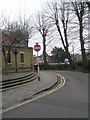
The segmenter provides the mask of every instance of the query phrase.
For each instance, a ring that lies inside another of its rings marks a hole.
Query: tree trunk
[[[82,57],[82,61],[85,62],[87,60],[85,52],[84,42],[83,37],[83,19],[85,18],[83,18],[85,10],[83,9],[85,8],[83,2],[77,3],[72,2],[72,4],[74,8],[76,14],[79,22],[79,28],[80,42],[81,49]]]
[[[82,17],[80,21],[80,26],[79,30],[80,38],[81,49],[82,57],[82,61],[85,62],[87,60],[86,57],[84,45],[83,34],[83,30],[82,21]]]
[[[56,21],[56,24],[59,34],[60,35],[63,46],[67,54],[68,59],[73,68],[75,68],[74,62],[72,60],[70,54],[68,50],[68,43],[66,33],[65,32],[67,31],[64,30],[65,39],[66,45],[65,45],[62,34],[61,35],[61,31],[58,24],[58,21]]]
[[[4,57],[5,63],[5,72],[8,73],[8,63],[6,54],[4,46],[2,44],[2,49]]]
[[[43,38],[43,52],[44,64],[47,64],[46,57],[46,43],[45,45],[46,39],[44,35]]]
[[[69,52],[67,50],[66,53],[67,51],[67,55],[70,65],[71,63],[72,68],[75,68],[75,65],[73,61]]]

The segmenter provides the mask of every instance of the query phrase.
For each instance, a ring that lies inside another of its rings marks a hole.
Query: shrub
[[[90,66],[89,68],[90,64],[90,60],[88,60],[84,62],[82,61],[78,61],[76,62],[76,66],[79,70],[83,70],[85,72],[90,72]]]
[[[40,64],[40,69],[43,70],[61,70],[70,69],[70,65],[66,64],[61,65],[61,64],[54,65],[46,64],[48,65]]]
[[[84,62],[80,61],[75,62],[75,66],[77,67],[73,68],[70,64],[51,64],[53,65],[49,64],[45,64],[47,65],[43,64],[40,64],[40,69],[43,70],[75,70],[85,72],[90,72],[90,66],[89,68],[90,64],[90,60],[87,61],[83,63]]]
[[[83,62],[81,61],[77,61],[76,64],[76,66],[83,67]]]
[[[90,60],[88,60],[84,62],[83,65],[83,69],[88,71],[89,73],[90,71]]]

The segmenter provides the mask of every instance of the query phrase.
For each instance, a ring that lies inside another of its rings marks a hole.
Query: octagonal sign
[[[41,48],[40,45],[36,44],[34,47],[34,49],[36,52],[40,51]]]

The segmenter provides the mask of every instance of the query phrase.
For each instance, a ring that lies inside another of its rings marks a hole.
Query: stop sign
[[[36,44],[34,47],[34,49],[36,52],[40,51],[41,48],[40,45]]]

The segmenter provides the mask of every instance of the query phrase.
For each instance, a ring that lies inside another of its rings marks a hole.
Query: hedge
[[[90,64],[90,60],[87,60],[87,61],[83,63],[84,62],[80,61],[75,62],[75,68],[73,69],[71,65],[69,64],[59,64],[53,65],[49,64],[45,65],[46,64],[40,64],[40,69],[43,70],[73,70],[71,69],[76,70],[79,71],[77,70],[85,72],[90,72],[90,66],[89,68]]]

